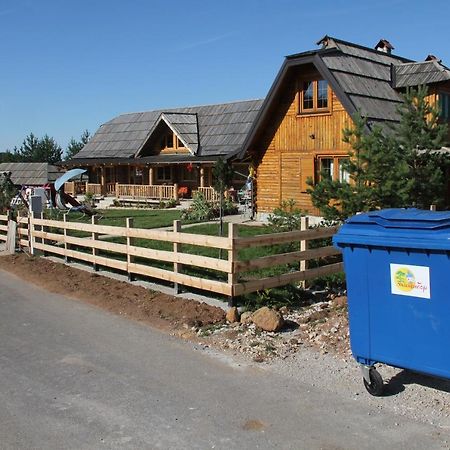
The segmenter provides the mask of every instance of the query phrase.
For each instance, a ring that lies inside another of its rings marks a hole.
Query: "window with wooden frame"
[[[177,137],[175,133],[171,132],[168,132],[161,137],[160,144],[160,150],[171,150],[175,151],[179,149],[185,149],[185,147],[181,140]]]
[[[344,156],[331,156],[326,155],[322,156],[318,156],[316,159],[316,180],[320,180],[326,178],[330,179],[334,181],[346,182],[350,182],[350,175],[345,169],[343,163],[349,158]]]
[[[172,168],[169,166],[160,166],[159,168],[158,166],[156,173],[156,177],[157,181],[162,182],[167,182],[172,180]]]
[[[450,121],[450,94],[444,93],[439,93],[439,116],[442,120],[446,121]]]
[[[323,79],[318,79],[314,80],[306,80],[300,81],[299,92],[299,109],[298,107],[299,114],[311,114],[329,112],[331,103],[330,96],[330,91],[328,81]]]

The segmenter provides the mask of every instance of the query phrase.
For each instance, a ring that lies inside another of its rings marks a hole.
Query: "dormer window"
[[[160,145],[160,149],[163,150],[173,150],[184,149],[185,147],[181,140],[172,132],[169,132],[161,137]]]
[[[321,80],[312,80],[302,81],[299,98],[299,113],[302,114],[328,112],[330,103],[329,98],[329,89],[327,80],[319,79]]]

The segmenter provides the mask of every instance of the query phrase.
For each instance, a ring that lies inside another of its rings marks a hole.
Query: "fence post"
[[[134,243],[134,239],[129,236],[130,233],[130,229],[133,228],[134,224],[134,219],[132,218],[126,218],[127,238],[126,237],[127,253],[127,266],[128,280],[130,281],[134,281],[134,277],[132,273],[129,268],[129,265],[134,262],[134,258],[135,257],[131,256],[131,252],[130,247],[135,244]]]
[[[42,225],[42,226],[39,227],[41,232],[44,233],[47,231],[47,227]],[[43,237],[41,237],[40,240],[41,244],[46,245],[47,240]],[[42,211],[39,216],[39,217],[42,221],[44,219],[44,215]],[[43,250],[43,255],[44,257],[48,256],[48,255],[47,251]]]
[[[21,233],[21,221],[20,210],[18,210],[17,213],[17,227],[16,231],[17,235],[17,247],[20,253],[21,250],[22,252],[21,238],[22,234]]]
[[[35,254],[35,246],[34,223],[35,213],[31,212],[30,216],[29,227],[29,240],[30,250],[30,254],[34,256]]]
[[[307,217],[301,217],[301,231],[304,231],[308,229],[309,225],[309,218]],[[300,251],[306,251],[308,248],[308,241],[304,240],[300,240]],[[300,271],[306,271],[307,267],[307,261],[303,259],[303,260],[300,261]],[[299,284],[304,290],[306,287],[306,280],[302,280]]]
[[[69,263],[69,258],[67,255],[68,248],[67,239],[67,213],[64,213],[63,215],[64,229],[63,227],[64,243],[64,255],[65,263]]]
[[[228,285],[231,286],[231,294],[228,300],[228,305],[231,307],[236,306],[236,303],[234,295],[234,286],[238,280],[238,275],[235,271],[235,263],[237,259],[237,252],[235,248],[235,244],[234,240],[238,235],[238,229],[237,224],[229,223],[228,226],[228,233],[229,245],[230,249],[228,251],[228,261],[230,265],[230,271],[228,274]]]
[[[178,183],[175,183],[173,187],[173,197],[177,203],[179,199],[178,190]]]
[[[92,252],[93,260],[93,269],[96,273],[99,269],[97,263],[97,259],[98,251],[96,247],[95,249],[95,242],[98,238],[98,234],[94,230],[91,235],[91,238],[93,242]],[[94,215],[94,216],[91,217],[91,223],[93,226],[97,225],[98,221],[98,217]]]
[[[117,181],[115,184],[115,196],[118,200],[119,196],[119,184]]]
[[[177,233],[181,232],[181,221],[179,220],[174,220],[173,223],[173,233]],[[174,242],[173,245],[173,249],[174,257],[177,257],[178,253],[181,252],[181,244]],[[173,267],[174,274],[176,275],[181,272],[182,268],[182,266],[180,263],[174,262]],[[178,282],[174,282],[174,294],[176,295],[180,293],[181,291],[181,287],[179,283]]]

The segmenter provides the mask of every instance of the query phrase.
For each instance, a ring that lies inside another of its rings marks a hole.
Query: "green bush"
[[[183,211],[182,215],[182,219],[185,220],[203,221],[212,219],[215,217],[214,212],[214,208],[212,203],[207,201],[202,193],[199,192],[194,195],[192,204],[189,208]]]
[[[274,209],[272,214],[269,215],[268,220],[269,224],[274,230],[278,232],[285,231],[291,231],[300,229],[301,223],[301,218],[305,216],[305,212],[296,207],[296,202],[292,199],[285,201],[281,202],[280,206]]]

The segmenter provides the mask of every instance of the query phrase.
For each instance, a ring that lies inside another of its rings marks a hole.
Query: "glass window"
[[[171,168],[172,167],[168,166],[157,167],[157,180],[160,181],[170,181],[171,179]]]
[[[331,179],[333,178],[334,168],[334,163],[333,158],[321,158],[320,161],[320,173],[323,177]]]
[[[183,148],[184,146],[183,142],[178,138],[177,139],[177,148]]]
[[[318,80],[317,85],[317,108],[327,108],[328,106],[328,82],[325,80]]]
[[[350,175],[348,171],[347,172],[343,166],[343,163],[348,159],[346,158],[342,158],[338,160],[339,176],[339,181],[342,182],[347,182],[347,184],[350,180]]]
[[[167,135],[167,148],[172,148],[174,147],[174,143],[173,134],[171,133]]]
[[[439,94],[440,102],[439,101],[440,105],[439,104],[440,110],[440,117],[445,120],[448,121],[450,120],[450,95],[448,94]]]
[[[304,82],[303,89],[303,110],[312,109],[314,108],[314,86],[312,81],[306,81],[308,82]]]

